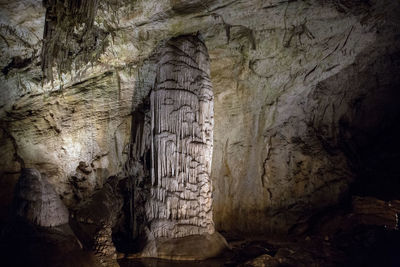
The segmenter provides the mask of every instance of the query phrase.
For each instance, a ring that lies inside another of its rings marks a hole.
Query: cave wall
[[[1,87],[0,104],[1,146],[0,164],[3,202],[5,207],[21,167],[35,167],[46,175],[67,204],[71,206],[88,196],[95,187],[101,187],[105,178],[122,172],[126,160],[131,131],[132,112],[150,87],[154,72],[146,62],[159,43],[172,37],[200,32],[210,54],[211,79],[214,90],[214,147],[212,169],[214,209],[214,221],[218,230],[247,232],[286,231],[319,209],[335,204],[346,195],[353,181],[360,181],[368,158],[374,159],[372,152],[361,161],[353,156],[363,149],[367,150],[383,129],[390,129],[379,122],[387,119],[387,125],[393,125],[398,113],[395,103],[398,64],[399,3],[392,1],[259,1],[100,1],[91,31],[93,43],[82,43],[79,26],[66,40],[70,45],[68,62],[57,60],[50,63],[54,71],[53,80],[44,80],[41,69],[41,48],[46,9],[40,1],[23,0],[1,4]],[[93,51],[97,55],[82,57],[79,51]],[[364,135],[373,128],[376,134]],[[53,38],[65,38],[62,33]]]

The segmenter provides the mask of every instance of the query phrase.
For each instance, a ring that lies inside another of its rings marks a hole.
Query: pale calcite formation
[[[181,237],[194,234],[213,233],[211,185],[210,177],[213,145],[213,94],[209,74],[208,54],[205,45],[195,36],[184,36],[170,40],[162,50],[157,72],[156,85],[150,96],[151,102],[151,153],[152,157],[151,176],[151,198],[146,208],[147,217],[151,224],[151,232],[155,238],[162,237]]]
[[[150,58],[140,69],[147,71],[137,85],[140,93],[132,98],[139,103],[133,113],[131,142],[128,161],[125,167],[125,174],[128,178],[128,190],[130,194],[129,206],[132,238],[138,242],[145,239],[144,248],[139,254],[143,257],[153,257],[178,260],[197,260],[216,256],[227,247],[226,241],[214,228],[212,209],[212,185],[210,177],[213,148],[213,91],[209,75],[209,60],[207,48],[199,35],[183,35],[163,42],[157,47]]]

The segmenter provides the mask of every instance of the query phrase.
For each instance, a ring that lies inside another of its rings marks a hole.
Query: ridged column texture
[[[154,238],[166,237],[174,238],[214,232],[214,225],[212,219],[212,187],[210,178],[213,144],[213,94],[209,74],[209,60],[207,50],[203,42],[194,36],[185,36],[172,39],[161,49],[161,57],[158,63],[155,85],[150,96],[151,122],[151,178],[150,199],[146,205],[146,215],[150,223],[150,229]]]

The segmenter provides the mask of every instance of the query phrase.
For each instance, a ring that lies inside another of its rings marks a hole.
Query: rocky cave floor
[[[283,238],[259,237],[247,238],[239,236],[231,236],[225,232],[225,236],[231,248],[219,257],[202,261],[172,261],[156,259],[121,259],[117,261],[121,267],[142,266],[200,266],[204,267],[209,266],[264,266],[268,267],[281,266],[400,266],[400,256],[397,245],[400,240],[400,233],[396,230],[390,230],[384,227],[372,226],[367,226],[358,226],[350,230],[338,232],[332,236],[310,235],[292,238]]]
[[[399,206],[397,202],[386,202],[373,198],[353,198],[352,205],[345,207],[337,207],[317,215],[306,223],[300,224],[292,229],[292,233],[285,237],[269,236],[248,236],[222,232],[228,243],[230,248],[217,258],[200,261],[172,261],[156,259],[131,258],[129,253],[118,253],[118,263],[120,267],[137,266],[400,266],[400,255],[398,251],[398,245],[400,241],[400,232],[394,222],[398,224],[397,215]],[[75,238],[68,224],[49,228],[35,226],[25,221],[17,220],[2,227],[2,236],[1,249],[3,261],[2,266],[101,266],[95,256],[90,252],[82,250],[79,242]],[[117,266],[115,262],[105,264],[109,266]],[[384,206],[388,207],[385,211]]]

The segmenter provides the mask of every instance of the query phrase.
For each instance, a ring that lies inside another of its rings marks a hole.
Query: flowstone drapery
[[[181,237],[189,235],[208,233],[212,234],[214,230],[212,219],[211,202],[212,204],[210,178],[212,154],[213,106],[213,95],[208,70],[208,57],[204,46],[201,42],[187,38],[177,40],[165,47],[158,69],[156,85],[151,94],[151,140],[152,144],[151,199],[148,203],[147,210],[147,216],[151,222],[151,226],[154,237]]]
[[[189,35],[174,38],[164,43],[157,52],[154,85],[147,100],[134,114],[132,131],[133,135],[130,160],[130,172],[134,180],[132,211],[134,236],[145,232],[147,243],[142,255],[167,258],[184,259],[196,258],[195,254],[202,258],[198,251],[188,251],[188,249],[198,249],[199,244],[205,245],[212,254],[224,247],[224,239],[215,232],[212,217],[212,187],[210,178],[213,142],[213,93],[209,75],[209,60],[207,50],[203,42],[196,36]],[[196,247],[191,243],[197,243]]]

